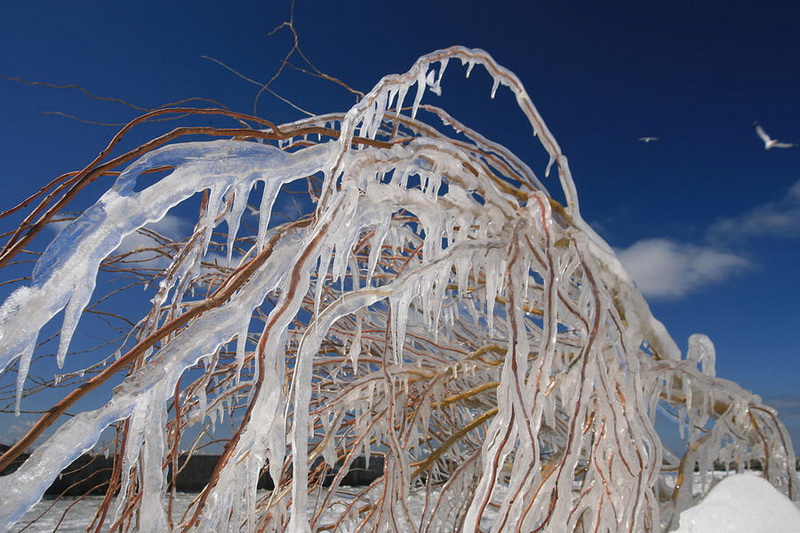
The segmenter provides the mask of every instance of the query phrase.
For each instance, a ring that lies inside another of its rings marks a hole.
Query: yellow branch
[[[419,476],[424,471],[446,451],[454,443],[459,440],[469,432],[483,424],[484,422],[497,414],[498,408],[493,408],[480,416],[449,437],[443,444],[424,460],[418,463],[414,472],[412,478]]]

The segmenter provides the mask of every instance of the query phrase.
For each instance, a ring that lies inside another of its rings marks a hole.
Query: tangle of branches
[[[4,389],[6,400],[18,406],[42,389],[63,388],[66,392],[0,460],[0,471],[43,438],[17,471],[0,478],[0,527],[8,528],[30,509],[62,471],[108,436],[113,468],[94,517],[93,530],[190,531],[667,531],[692,500],[692,470],[708,471],[715,461],[744,465],[757,460],[771,483],[793,496],[794,453],[782,423],[757,397],[714,373],[714,346],[706,336],[692,335],[685,355],[654,316],[608,245],[583,221],[568,162],[517,77],[480,50],[453,47],[421,57],[406,73],[387,76],[345,113],[311,116],[283,125],[224,109],[180,106],[149,111],[124,126],[100,155],[83,169],[60,176],[2,216],[25,214],[0,251],[0,268],[19,263],[34,240],[57,221],[61,231],[0,310],[0,368],[15,380]],[[448,69],[483,67],[497,88],[508,88],[549,159],[545,173],[555,171],[566,203],[556,201],[526,162],[441,109],[423,102],[426,91],[440,93]],[[209,480],[185,514],[174,513],[175,479],[189,455],[212,443],[222,451]],[[232,128],[180,126],[132,150],[113,156],[115,147],[132,129],[153,118],[203,114],[231,119]],[[684,427],[688,449],[681,458],[667,452],[653,426],[658,411]],[[342,491],[342,481],[357,459],[381,457],[383,474],[358,490]],[[86,320],[102,320],[114,335],[85,354],[75,353],[73,335]],[[91,208],[59,222],[85,186],[108,175],[115,182]],[[54,358],[60,366],[77,360],[81,369],[46,379],[25,379],[36,358]],[[158,221],[193,215],[191,235],[177,240],[157,231]],[[117,297],[125,305],[144,298],[140,317],[106,305]],[[137,233],[150,244],[132,250],[120,245]],[[51,349],[47,325],[63,312]],[[266,474],[272,479],[272,490],[257,490]],[[85,409],[93,394],[103,399]]]

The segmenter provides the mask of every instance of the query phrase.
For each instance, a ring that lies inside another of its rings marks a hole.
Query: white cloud
[[[790,187],[785,195],[780,201],[767,203],[737,217],[721,219],[709,228],[708,235],[710,240],[718,242],[730,242],[736,240],[771,236],[772,237],[792,237],[800,235],[800,181]]]
[[[149,230],[174,241],[182,239],[190,231],[189,223],[185,220],[167,213],[160,221],[146,224],[143,229]],[[125,237],[113,253],[122,254],[141,249],[153,248],[159,246],[160,242],[145,232],[135,231]],[[150,268],[166,268],[170,262],[168,258],[154,251],[143,250],[125,257],[125,261],[135,261],[140,266],[146,266]]]
[[[705,233],[707,245],[692,245],[661,238],[643,239],[624,249],[617,251],[618,256],[644,295],[653,298],[678,299],[690,293],[701,291],[711,285],[725,281],[746,269],[750,264],[746,259],[725,249],[732,245],[745,245],[758,238],[795,238],[800,236],[800,179],[786,191],[780,200],[758,206],[738,216],[720,219],[709,227]]]
[[[188,221],[175,215],[167,214],[159,221],[146,224],[143,229],[149,230],[169,239],[176,241],[185,237],[191,232],[191,227]],[[124,238],[120,245],[115,249],[114,254],[124,254],[142,248],[152,248],[158,246],[159,242],[143,232],[135,231]],[[168,262],[166,258],[153,252],[146,252],[136,253],[126,257],[126,261],[152,262],[149,266],[156,268],[166,266]],[[71,220],[60,220],[49,224],[50,228],[57,233],[69,224]]]
[[[183,237],[188,226],[188,222],[174,215],[167,214],[162,219],[157,222],[146,224],[144,228],[152,231],[173,240],[177,240]],[[115,251],[115,253],[126,253],[141,248],[152,247],[158,244],[154,239],[146,234],[137,231],[126,236]]]
[[[35,420],[17,419],[4,428],[0,434],[0,443],[11,445],[16,442],[26,434],[29,429],[33,426]]]
[[[701,290],[712,284],[721,282],[740,272],[748,266],[748,260],[734,254],[707,247],[679,243],[666,239],[655,238],[642,240],[625,249],[616,251],[619,258],[644,295],[648,297],[677,299],[689,293]]]

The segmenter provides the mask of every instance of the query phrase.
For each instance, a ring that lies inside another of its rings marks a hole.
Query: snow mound
[[[699,504],[681,513],[680,525],[676,533],[800,533],[800,510],[784,495],[762,478],[752,474],[736,474],[723,479],[706,496]]]

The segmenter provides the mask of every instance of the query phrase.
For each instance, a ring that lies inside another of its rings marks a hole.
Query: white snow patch
[[[726,477],[715,486],[699,504],[681,513],[679,529],[675,533],[800,533],[800,510],[784,495],[778,491],[762,478],[752,474],[744,473]]]
[[[699,504],[681,513],[679,529],[673,533],[800,533],[800,509],[786,497],[758,475],[746,473],[729,475],[719,482]],[[79,501],[75,498],[62,498],[56,501],[42,500],[16,526],[23,527],[36,517],[46,512],[38,521],[30,525],[25,532],[42,533],[52,531],[60,521],[59,532],[74,533],[85,531],[91,523],[94,512],[103,498],[99,496],[90,496]],[[331,503],[328,514],[321,516],[320,523],[329,523],[332,517],[338,517],[337,508],[348,503],[361,488],[340,488]],[[405,504],[412,516],[419,517],[425,506],[424,490],[411,493]],[[189,493],[177,493],[172,516],[176,521],[197,495]],[[491,509],[485,516],[481,525],[485,530],[489,529],[496,514]],[[343,524],[338,531],[347,533],[356,529],[356,522]],[[435,490],[428,496],[434,501],[439,497],[439,491]],[[259,498],[267,494],[259,490]],[[699,485],[696,477],[694,485]]]

